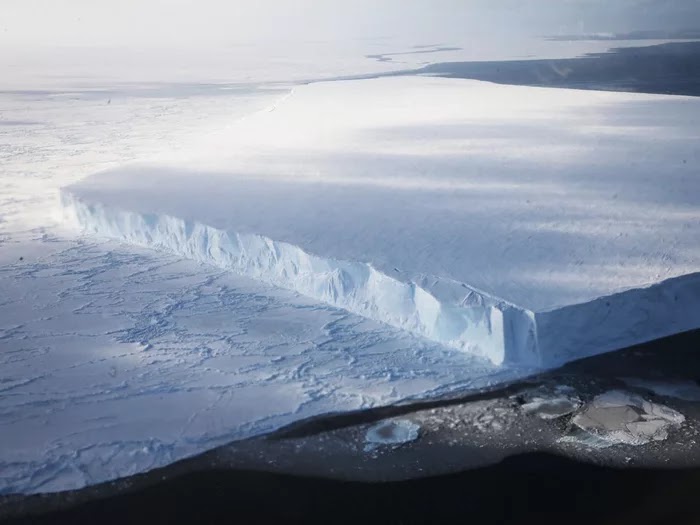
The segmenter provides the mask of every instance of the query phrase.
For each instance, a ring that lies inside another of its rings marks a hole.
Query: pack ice
[[[65,212],[87,232],[168,251],[256,278],[500,363],[549,366],[700,327],[700,175],[700,100],[684,97],[504,86],[472,81],[419,77],[405,77],[312,84],[298,88],[282,104],[235,124],[192,159],[175,165],[133,165],[97,174],[62,191]]]

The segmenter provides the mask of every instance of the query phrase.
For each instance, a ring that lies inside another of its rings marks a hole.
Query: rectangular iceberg
[[[133,165],[95,175],[62,191],[63,208],[88,232],[169,251],[260,279],[492,360],[547,367],[700,327],[700,127],[700,100],[695,98],[506,86],[463,80],[405,77],[322,83],[300,87],[276,107],[239,121],[191,160],[174,165]]]

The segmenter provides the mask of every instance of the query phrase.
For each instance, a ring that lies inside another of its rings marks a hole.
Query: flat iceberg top
[[[175,166],[134,165],[98,174],[67,188],[74,197],[146,215],[166,215],[232,232],[257,234],[296,246],[321,257],[368,263],[379,271],[433,291],[446,289],[469,296],[465,286],[534,312],[543,312],[700,271],[700,100],[695,98],[506,86],[471,81],[418,77],[406,77],[316,84],[300,87],[274,108],[234,124],[193,159]]]

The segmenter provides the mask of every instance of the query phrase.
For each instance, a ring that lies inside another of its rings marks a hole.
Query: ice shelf
[[[168,251],[274,284],[499,363],[509,362],[547,367],[700,327],[700,127],[700,100],[694,98],[505,86],[462,80],[410,77],[315,84],[299,88],[273,110],[262,112],[234,125],[194,159],[176,165],[133,165],[97,174],[62,191],[63,210],[87,232]]]

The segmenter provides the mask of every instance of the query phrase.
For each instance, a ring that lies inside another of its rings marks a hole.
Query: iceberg
[[[283,102],[233,125],[208,145],[175,166],[135,164],[96,174],[61,191],[66,216],[88,233],[167,251],[279,286],[498,363],[548,367],[700,327],[700,278],[700,179],[698,175],[700,102],[695,98],[493,85],[483,82],[423,77],[404,77],[321,83],[299,87]]]

